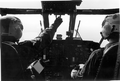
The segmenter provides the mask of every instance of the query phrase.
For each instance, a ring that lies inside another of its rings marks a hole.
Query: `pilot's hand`
[[[60,17],[56,18],[56,19],[53,24],[53,26],[57,29],[63,21],[61,17]]]
[[[78,74],[78,71],[74,69],[71,71],[71,78],[73,78],[74,79],[78,77],[77,72]]]
[[[84,66],[84,64],[80,64],[77,66],[73,69],[72,68],[71,74],[71,78],[76,79],[74,78],[82,77],[84,75],[80,74],[80,72]]]

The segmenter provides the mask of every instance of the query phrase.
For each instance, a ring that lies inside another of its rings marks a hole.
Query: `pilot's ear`
[[[14,23],[10,23],[9,26],[9,32],[8,30],[9,35],[13,34],[15,32],[16,28],[14,27]]]

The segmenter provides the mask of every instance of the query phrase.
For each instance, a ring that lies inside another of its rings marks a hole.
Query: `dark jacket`
[[[91,54],[88,60],[85,64],[84,68],[82,69],[80,74],[84,77],[81,79],[85,80],[83,79],[94,80],[113,80],[114,78],[114,74],[116,62],[117,52],[118,48],[118,44],[112,44],[114,45],[109,44],[104,48],[102,48],[95,51]],[[104,53],[105,51],[107,52],[106,53]],[[106,47],[107,49],[107,51],[106,51]],[[109,47],[109,51],[108,49]]]
[[[14,43],[16,42],[15,38],[10,36],[4,35],[1,36],[2,41],[1,48],[1,54],[2,52],[1,56],[2,60],[1,65],[2,65],[1,69],[2,73],[1,76],[2,74],[2,79],[3,81],[7,81],[10,80],[8,81],[26,80],[26,74],[24,73],[29,64],[33,62],[33,61],[36,57],[41,55],[42,56],[41,54],[40,54],[42,50],[50,44],[53,38],[54,34],[56,31],[57,27],[53,27],[55,26],[53,24],[51,27],[46,29],[34,39],[33,40],[23,41],[25,42]]]

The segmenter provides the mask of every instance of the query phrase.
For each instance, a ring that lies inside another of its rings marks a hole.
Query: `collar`
[[[120,43],[116,42],[114,43],[110,43],[106,45],[103,56],[113,47],[118,45]]]
[[[18,40],[16,40],[16,38],[12,36],[7,35],[3,35],[1,36],[2,42],[7,42],[5,41],[16,43],[14,42],[18,42]]]

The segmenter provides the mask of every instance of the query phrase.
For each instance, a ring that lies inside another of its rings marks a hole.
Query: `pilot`
[[[2,41],[1,45],[5,44],[10,46],[13,47],[18,54],[19,55],[14,55],[10,54],[12,55],[6,54],[8,55],[3,54],[3,51],[10,53],[9,49],[4,48],[4,49],[0,50],[2,51],[2,56],[1,54],[2,60],[2,80],[5,81],[16,81],[20,80],[21,81],[25,80],[26,81],[26,74],[25,76],[24,72],[30,63],[32,63],[32,60],[38,55],[39,57],[39,54],[44,48],[50,44],[57,29],[60,25],[62,23],[62,19],[60,17],[56,18],[56,19],[52,25],[48,28],[47,28],[34,39],[32,40],[28,40],[21,42],[19,42],[19,38],[20,39],[22,35],[23,27],[22,23],[20,19],[14,16],[2,16],[0,19],[1,36]],[[18,58],[20,62],[20,64],[19,64],[17,59],[15,58]],[[18,56],[19,57],[14,57],[14,56]],[[13,58],[10,58],[11,57]]]
[[[101,34],[103,38],[108,40],[109,43],[103,48],[98,49],[92,52],[92,53],[89,58],[84,65],[83,68],[77,67],[77,69],[73,69],[71,73],[71,77],[74,78],[78,78],[79,76],[79,79],[86,80],[110,80],[117,79],[117,75],[115,78],[115,74],[116,62],[119,42],[119,34],[120,22],[119,17],[120,19],[120,14],[118,13],[114,14],[113,14],[106,16],[102,24],[102,29]],[[117,69],[116,72],[118,72]]]

